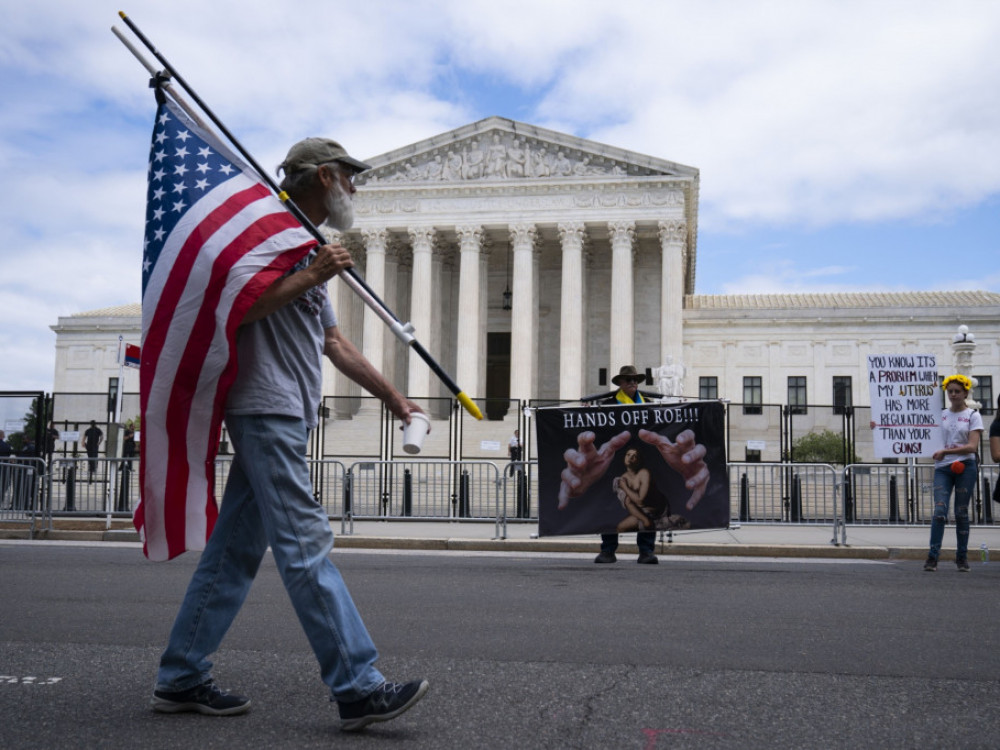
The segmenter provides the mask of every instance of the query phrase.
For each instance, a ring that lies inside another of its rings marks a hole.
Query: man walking
[[[217,649],[245,599],[264,554],[269,545],[293,605],[319,663],[322,677],[339,707],[342,729],[353,732],[373,722],[390,720],[413,706],[429,688],[423,680],[400,684],[388,682],[374,666],[378,653],[339,573],[329,557],[334,538],[325,511],[314,499],[305,455],[309,430],[315,426],[320,398],[323,354],[341,371],[379,399],[405,424],[419,407],[396,390],[339,331],[325,283],[353,263],[347,250],[337,243],[321,246],[264,292],[243,319],[237,337],[238,374],[226,403],[225,422],[234,447],[234,458],[216,524],[183,601],[161,661],[152,703],[157,712],[195,711],[214,715],[241,714],[250,708],[250,699],[220,690],[212,681],[210,655]],[[293,145],[281,167],[285,175],[281,186],[311,220],[344,231],[353,224],[353,176],[368,168],[330,139],[310,138]]]

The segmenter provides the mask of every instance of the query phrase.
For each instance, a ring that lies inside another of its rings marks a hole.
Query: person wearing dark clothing
[[[620,372],[612,378],[612,384],[619,386],[618,391],[600,401],[601,405],[632,404],[646,403],[648,399],[638,389],[639,384],[645,382],[645,377],[639,374],[634,366],[628,365],[620,368]],[[638,563],[643,564],[658,564],[658,559],[654,553],[656,537],[656,530],[650,525],[648,530],[637,530],[636,536],[639,552]],[[616,563],[616,552],[619,542],[619,533],[607,533],[601,535],[601,550],[594,563]]]
[[[100,446],[104,438],[103,432],[98,428],[95,420],[91,420],[90,427],[84,432],[84,445],[89,459],[88,464],[88,479],[92,482],[97,469],[98,463],[97,459]]]
[[[136,454],[136,447],[133,428],[126,424],[123,435],[122,454],[123,459],[120,470],[121,474],[118,500],[116,507],[116,512],[127,512],[131,511],[130,504],[131,492],[132,460]]]
[[[5,500],[7,491],[11,482],[11,467],[6,465],[0,465],[0,507],[5,507],[3,504]],[[12,449],[9,443],[5,439],[5,435],[4,431],[0,430],[0,464],[8,464],[12,453]]]

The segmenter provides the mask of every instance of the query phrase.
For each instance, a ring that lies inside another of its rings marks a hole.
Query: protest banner
[[[868,375],[873,431],[873,451],[877,458],[906,458],[931,457],[934,452],[944,447],[940,422],[943,406],[935,356],[924,354],[884,354],[867,356]]]
[[[725,453],[724,406],[718,401],[679,403],[537,409],[535,415],[539,463],[539,536],[545,536],[654,530],[727,528],[730,520],[729,487]]]

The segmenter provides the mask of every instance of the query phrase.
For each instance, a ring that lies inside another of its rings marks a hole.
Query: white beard
[[[338,180],[324,196],[324,204],[327,214],[326,224],[337,231],[346,231],[352,227],[354,219],[353,203],[350,195],[343,189]]]

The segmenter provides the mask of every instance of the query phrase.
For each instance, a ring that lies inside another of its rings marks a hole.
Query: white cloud
[[[1000,188],[1000,100],[994,92],[1000,71],[994,40],[1000,36],[1000,4],[965,0],[944,4],[920,0],[772,0],[768,2],[641,0],[511,0],[503,4],[478,0],[296,0],[284,3],[179,0],[135,7],[134,19],[267,170],[279,162],[289,144],[306,135],[330,134],[363,159],[499,112],[476,110],[490,103],[490,86],[523,94],[530,122],[698,167],[702,174],[700,228],[705,232],[788,226],[811,227],[895,219],[943,222],[958,208],[980,204]],[[5,84],[0,120],[0,305],[5,311],[0,337],[8,362],[0,365],[0,385],[50,379],[51,333],[57,315],[137,300],[139,293],[137,249],[142,231],[145,165],[153,106],[146,73],[109,31],[111,24],[124,28],[111,1],[37,0],[8,7],[0,39],[0,72]],[[841,290],[865,273],[831,268],[813,271],[801,264],[780,266],[761,278],[732,279],[733,266],[716,288]],[[977,281],[968,273],[972,287],[1000,288],[996,276]],[[859,269],[866,259],[843,257],[843,265]],[[460,80],[481,90],[453,89]],[[712,265],[703,255],[699,275]]]

